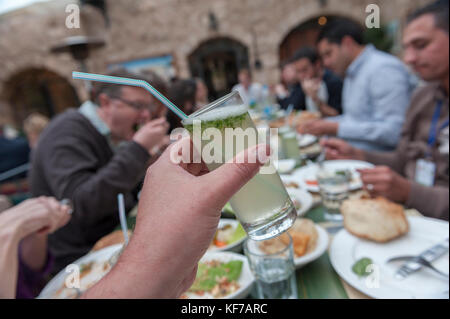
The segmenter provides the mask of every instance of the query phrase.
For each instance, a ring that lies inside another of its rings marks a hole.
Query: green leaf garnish
[[[243,262],[239,260],[235,260],[225,263],[221,263],[214,267],[204,263],[199,263],[198,268],[197,275],[194,283],[189,290],[192,291],[211,291],[221,278],[226,277],[229,282],[234,281],[239,279],[242,270]]]
[[[366,269],[368,265],[373,264],[373,261],[369,258],[366,257],[362,258],[355,263],[352,268],[352,271],[360,277],[364,277],[369,275],[370,273],[371,272],[367,272]]]
[[[245,237],[246,236],[246,232],[245,231],[240,223],[238,223],[238,225],[228,241],[227,244],[231,244]]]
[[[212,127],[217,129],[222,130],[226,128],[237,128],[242,126],[242,123],[245,119],[247,115],[247,112],[240,115],[231,117],[224,119],[208,121],[201,121],[201,130],[202,132],[208,128]],[[185,128],[193,135],[193,131],[194,125],[192,124],[188,125],[185,125]]]

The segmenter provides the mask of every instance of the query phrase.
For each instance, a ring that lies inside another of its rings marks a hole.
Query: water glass
[[[249,261],[250,267],[256,279],[256,297],[262,299],[296,299],[298,298],[296,281],[292,238],[287,232],[277,237],[263,241],[255,241],[248,238],[244,245],[244,250]],[[264,249],[270,241],[271,251]]]
[[[325,213],[324,215],[325,219],[329,221],[340,222],[343,220],[340,210],[343,201],[348,198],[349,192],[349,176],[346,174],[339,174],[335,172],[331,172],[324,169],[319,169],[317,175],[317,179],[320,193],[323,205],[325,209]]]

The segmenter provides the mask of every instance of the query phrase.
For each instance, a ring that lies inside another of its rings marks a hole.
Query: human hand
[[[325,150],[326,154],[326,158],[330,160],[342,159],[346,159],[365,160],[364,152],[352,146],[348,143],[343,140],[335,138],[324,138],[320,140],[320,144]]]
[[[382,196],[399,203],[405,203],[409,197],[410,187],[410,182],[387,166],[377,166],[374,168],[357,170],[360,174],[364,189],[369,192],[370,195],[374,197],[378,196]]]
[[[317,136],[328,135],[336,135],[338,130],[338,123],[328,121],[324,120],[311,120],[313,121],[308,121],[303,123],[297,127],[297,131],[301,134],[309,134]]]
[[[313,101],[317,101],[318,99],[318,93],[320,85],[320,79],[307,79],[303,81],[302,80],[301,86],[302,84],[302,88],[306,95],[310,97]]]
[[[149,153],[152,151],[153,147],[159,144],[163,138],[167,135],[167,131],[169,127],[169,125],[165,118],[162,117],[157,119],[149,121],[145,124],[134,134],[133,139],[136,142],[146,149],[147,149]]]
[[[155,101],[155,102],[157,106],[155,113],[153,118],[159,118],[163,117],[165,118],[168,112],[168,107],[159,101]]]
[[[158,144],[153,147],[150,153],[150,155],[154,156],[158,156],[169,146],[171,142],[170,137],[169,135],[165,135],[160,141]]]
[[[284,98],[288,96],[289,93],[285,86],[281,84],[277,84],[274,89],[274,93],[280,98]]]
[[[152,166],[148,169],[140,199],[135,231],[127,247],[109,277],[112,286],[115,277],[120,281],[120,273],[132,274],[126,283],[117,290],[113,297],[140,298],[177,298],[192,285],[196,275],[198,262],[206,251],[216,231],[222,209],[232,196],[258,172],[260,167],[268,160],[269,147],[265,145],[255,146],[237,156],[239,160],[225,164],[210,173],[204,163],[176,163],[172,160],[176,154],[180,154],[180,149],[187,146],[192,147],[192,140],[185,138],[170,146]],[[95,289],[85,296],[95,298]],[[255,163],[249,163],[248,157],[257,159]],[[97,291],[106,291],[104,287]]]
[[[37,198],[29,199],[11,209],[14,211],[11,215],[18,228],[20,239],[32,234],[44,235],[52,233],[66,224],[70,219],[70,215],[69,213],[70,207],[66,205],[61,205],[55,198],[42,196]]]

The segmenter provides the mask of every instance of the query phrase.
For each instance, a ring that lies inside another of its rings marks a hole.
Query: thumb
[[[199,178],[210,180],[204,183],[211,184],[212,192],[217,195],[217,199],[225,204],[232,196],[258,173],[261,166],[265,164],[269,160],[270,154],[270,149],[269,145],[263,144],[259,144],[248,149],[238,154],[233,160],[226,163],[209,173]]]

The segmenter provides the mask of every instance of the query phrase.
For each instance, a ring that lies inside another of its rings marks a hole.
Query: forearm
[[[400,136],[401,127],[402,123],[401,122],[375,121],[365,120],[367,121],[352,119],[354,120],[346,120],[344,117],[343,120],[339,121],[339,128],[337,133],[337,137],[348,140],[358,141],[371,142],[380,146],[393,148],[397,146]]]
[[[324,102],[319,102],[318,104],[320,112],[321,112],[322,116],[327,117],[335,116],[339,115],[339,112],[335,109]]]
[[[364,151],[360,150],[363,157],[361,160],[364,160],[378,166],[381,165],[387,166],[394,170],[399,174],[403,175],[402,169],[404,163],[400,155],[396,151],[390,152],[376,152]]]
[[[161,250],[160,247],[167,247],[162,243],[158,243],[159,246],[143,242],[138,238],[134,237],[112,270],[98,283],[81,296],[82,298],[91,299],[102,299],[106,298],[125,299],[158,298],[176,298],[183,291],[179,291],[180,279],[178,278],[183,277],[183,272],[186,271],[186,267],[180,268],[179,258],[174,258],[164,254],[165,252],[174,251],[170,248]],[[147,255],[146,252],[152,252]]]
[[[9,227],[3,225],[0,228],[0,279],[0,299],[4,299],[6,298],[11,299],[15,298],[16,294],[17,281],[18,273],[18,262],[17,253],[20,239],[16,230],[16,229],[11,230]]]
[[[47,262],[47,235],[33,234],[28,236],[21,241],[20,248],[20,255],[21,259],[26,266],[32,270],[38,272],[42,270]]]
[[[427,216],[432,217],[448,220],[449,218],[449,189],[445,187],[438,186],[432,187],[427,187],[411,181],[411,186],[408,198],[406,202],[406,206],[417,209],[421,213]]]

